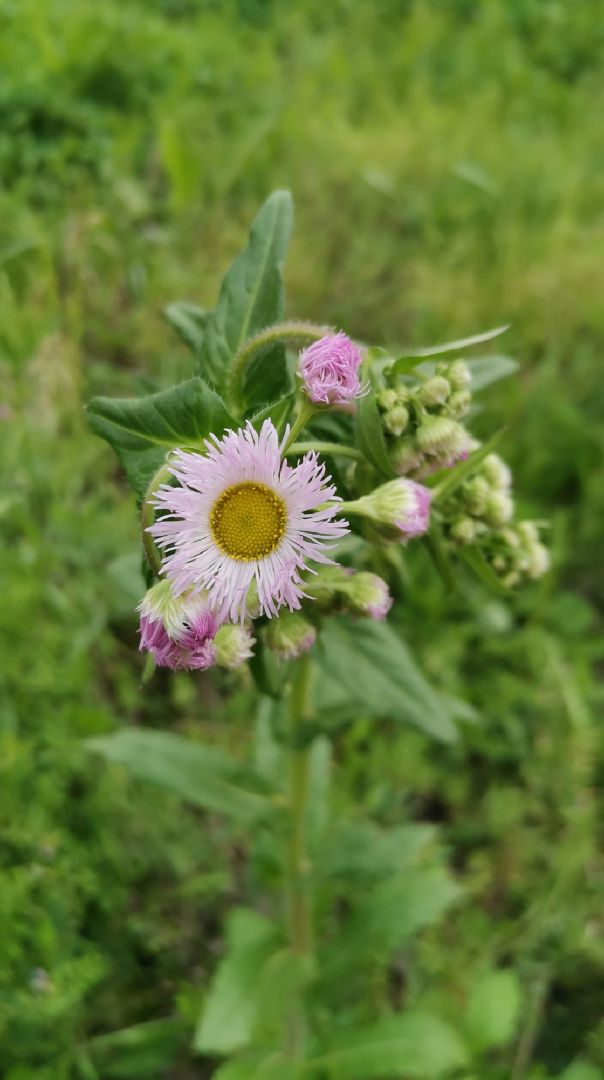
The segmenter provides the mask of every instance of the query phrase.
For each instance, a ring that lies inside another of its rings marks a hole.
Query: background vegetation
[[[223,912],[246,895],[250,872],[241,835],[108,767],[82,749],[82,740],[126,724],[164,726],[234,748],[252,742],[245,684],[161,675],[142,693],[134,608],[140,593],[135,514],[110,451],[87,431],[81,403],[94,393],[144,393],[187,371],[187,358],[161,312],[176,297],[212,306],[220,276],[240,246],[257,205],[276,186],[292,189],[298,216],[287,274],[289,313],[335,323],[375,343],[421,345],[511,321],[504,348],[520,359],[521,373],[484,396],[490,421],[512,418],[503,450],[515,468],[518,498],[525,514],[550,519],[554,570],[542,583],[505,605],[460,573],[459,590],[447,597],[420,551],[410,553],[400,609],[400,629],[435,686],[471,705],[459,743],[437,748],[420,734],[357,720],[337,740],[338,800],[363,803],[380,820],[434,822],[464,894],[444,923],[425,932],[392,973],[393,991],[403,1003],[421,987],[450,1018],[469,1014],[472,985],[492,967],[511,967],[521,983],[522,1007],[516,1027],[480,1064],[481,1078],[596,1080],[604,1075],[601,813],[602,746],[596,673],[602,662],[600,528],[604,506],[601,265],[604,254],[604,131],[597,103],[604,88],[604,24],[599,0],[455,0],[269,3],[258,0],[104,0],[0,0],[0,436],[1,502],[0,738],[2,877],[0,888],[0,1061],[5,1080],[212,1075],[185,1053],[168,1068],[166,1047],[192,1027],[222,945]],[[168,1015],[176,1018],[138,1051],[136,1030],[121,1048],[96,1038],[93,1066],[85,1048],[90,1039]]]

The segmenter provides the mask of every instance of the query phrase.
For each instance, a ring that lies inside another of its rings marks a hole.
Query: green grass
[[[579,1054],[604,1071],[604,1035],[598,1006],[604,963],[600,933],[604,868],[598,852],[602,742],[597,725],[602,604],[601,523],[604,507],[601,265],[604,254],[604,131],[597,106],[604,85],[603,28],[599,0],[454,2],[216,3],[201,0],[0,2],[0,443],[1,495],[0,750],[3,884],[0,888],[0,1036],[6,1080],[71,1078],[70,1051],[89,1037],[176,1012],[190,1023],[213,968],[223,910],[247,892],[243,842],[87,757],[80,740],[126,723],[173,727],[236,747],[248,738],[244,686],[159,678],[143,693],[133,610],[140,586],[135,513],[110,452],[86,430],[81,405],[92,393],[130,393],[161,386],[187,371],[187,358],[161,317],[164,303],[182,296],[208,306],[260,200],[273,188],[287,185],[295,196],[297,222],[286,278],[290,314],[332,322],[373,343],[421,345],[510,321],[503,347],[521,360],[521,376],[489,392],[484,430],[508,419],[504,451],[514,466],[521,510],[550,520],[554,570],[543,583],[505,606],[464,578],[453,599],[446,597],[420,552],[411,555],[399,621],[434,683],[469,702],[480,715],[457,749],[436,750],[418,735],[370,730],[361,719],[338,745],[340,800],[360,799],[384,822],[407,815],[438,822],[468,897],[448,923],[421,938],[410,979],[453,1017],[472,975],[491,963],[513,964],[526,992],[520,1038],[487,1065],[489,1080],[511,1076],[528,1048],[528,1066],[513,1079],[554,1077]],[[193,1074],[185,1059],[168,1075],[183,1080]]]

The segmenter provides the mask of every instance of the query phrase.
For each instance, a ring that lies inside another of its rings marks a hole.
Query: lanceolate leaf
[[[194,304],[184,301],[177,301],[168,305],[164,311],[166,319],[176,331],[183,341],[196,355],[200,353],[206,325],[210,316],[209,312]]]
[[[285,256],[291,229],[293,213],[291,195],[285,191],[276,191],[268,198],[253,222],[248,245],[231,266],[223,282],[217,307],[208,321],[199,357],[198,369],[201,375],[218,388],[224,385],[229,363],[242,344],[257,331],[284,319],[284,303],[281,269]],[[264,358],[266,363],[275,368],[285,365],[285,351],[280,345]]]
[[[418,365],[423,358],[437,357],[452,352],[459,352],[467,348],[490,341],[501,335],[510,328],[508,324],[481,333],[441,344],[408,351],[405,355],[398,358],[393,363],[391,371],[397,374],[404,374]]]
[[[205,1001],[195,1037],[194,1046],[199,1052],[226,1054],[247,1047],[260,1009],[256,991],[259,974],[267,961],[275,951],[275,934],[270,922],[253,912],[242,909],[232,913],[227,931],[228,947],[226,955],[219,966]]]
[[[442,741],[453,741],[456,736],[455,727],[440,697],[425,680],[404,644],[390,625],[369,620],[349,621],[333,618],[326,621],[318,642],[317,657],[323,676],[317,682],[317,710],[320,716],[323,709],[329,714],[338,713],[352,717],[363,715],[392,718],[401,722],[411,723]]]
[[[171,389],[141,398],[124,399],[95,397],[88,406],[88,415],[92,429],[113,447],[124,466],[131,484],[139,496],[143,496],[151,478],[170,450],[178,446],[203,447],[203,440],[211,433],[220,434],[232,423],[221,398],[200,378],[193,378]]]
[[[337,1038],[311,1065],[321,1069],[330,1080],[388,1080],[396,1076],[415,1078],[435,1078],[445,1076],[466,1063],[467,1053],[457,1033],[441,1019],[427,1013],[407,1012],[402,1015],[384,1019],[365,1029],[342,1032]]]
[[[371,378],[371,369],[368,363],[364,363],[362,370],[361,377],[364,382],[369,381],[369,391],[359,398],[355,424],[357,445],[366,458],[381,475],[386,478],[391,478],[395,476],[395,471],[387,452],[382,423],[377,404],[375,391]]]
[[[89,740],[88,746],[113,761],[124,766],[137,777],[169,790],[189,802],[226,815],[236,820],[249,823],[265,814],[270,807],[265,786],[254,772],[238,764],[215,748],[210,748],[172,734],[153,731],[124,730],[112,735]]]
[[[365,965],[373,961],[384,962],[414,934],[437,921],[444,912],[459,895],[459,888],[450,876],[440,867],[409,867],[376,884],[373,889],[364,892],[337,937],[323,955],[323,975],[334,986],[352,970],[362,970]]]

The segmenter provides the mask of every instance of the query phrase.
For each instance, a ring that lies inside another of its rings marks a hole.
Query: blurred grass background
[[[601,0],[450,0],[299,1],[219,0],[0,0],[0,523],[0,771],[1,775],[0,1020],[3,1078],[53,1080],[72,1075],[68,1051],[87,1037],[174,1012],[189,1023],[214,965],[224,908],[246,893],[245,840],[118,775],[81,751],[80,739],[132,722],[173,728],[237,746],[248,737],[245,687],[158,677],[143,695],[133,609],[139,591],[137,525],[133,505],[109,450],[87,432],[81,405],[92,393],[133,394],[158,388],[185,374],[189,360],[161,316],[164,304],[179,297],[209,305],[260,201],[276,186],[293,190],[297,224],[286,275],[290,314],[337,324],[359,338],[381,344],[428,344],[511,322],[503,347],[521,362],[521,375],[489,392],[483,430],[513,416],[503,451],[514,466],[521,512],[550,520],[554,570],[544,582],[505,605],[463,577],[454,598],[445,596],[419,551],[411,556],[399,621],[428,674],[441,689],[469,701],[479,716],[454,750],[359,721],[338,744],[340,798],[363,802],[380,821],[411,817],[439,823],[467,901],[416,946],[411,976],[454,1017],[469,979],[485,964],[510,964],[521,977],[526,1000],[518,1040],[485,1066],[489,1078],[553,1077],[580,1054],[604,1077],[601,815],[602,747],[597,676],[604,654],[601,635],[604,404],[602,270],[604,251],[604,23]],[[169,1074],[178,1080],[201,1073],[184,1058]]]

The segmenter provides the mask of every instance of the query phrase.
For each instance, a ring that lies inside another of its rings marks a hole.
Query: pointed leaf
[[[333,944],[325,950],[322,975],[333,983],[346,978],[350,968],[355,970],[372,961],[384,962],[413,935],[423,928],[436,922],[459,895],[460,889],[450,876],[440,867],[408,867],[398,874],[380,882],[358,902]]]
[[[372,380],[372,372],[367,360],[363,365],[361,373],[361,381],[365,383],[369,382],[370,390],[359,398],[355,423],[356,439],[357,446],[373,467],[383,476],[387,478],[393,478],[396,474],[387,451],[382,420],[378,409],[375,390]]]
[[[87,408],[89,421],[93,430],[111,445],[122,462],[132,486],[139,496],[143,496],[154,473],[160,466],[169,450],[179,446],[203,447],[203,441],[210,433],[221,434],[232,422],[220,397],[199,378],[193,378],[171,389],[141,398],[124,399],[101,397],[93,398]]]
[[[332,832],[323,845],[320,864],[323,874],[333,877],[375,879],[396,874],[413,860],[433,839],[435,830],[432,826],[425,824],[402,825],[383,828],[369,822],[363,823],[342,822]]]
[[[207,310],[196,305],[185,301],[178,301],[168,304],[164,311],[165,318],[175,330],[183,341],[192,351],[196,356],[200,353],[205,330],[210,314]]]
[[[459,1037],[453,1029],[438,1017],[425,1013],[409,1012],[402,1015],[385,1019],[365,1029],[342,1032],[326,1051],[310,1064],[322,1068],[330,1080],[390,1080],[394,1077],[425,1078],[445,1076],[466,1063],[467,1053]]]
[[[459,557],[488,588],[499,596],[503,596],[507,595],[507,591],[479,548],[475,546],[465,546],[459,548]]]
[[[403,374],[416,366],[418,361],[424,358],[440,356],[450,352],[458,352],[469,347],[492,340],[509,330],[509,323],[496,328],[474,335],[441,344],[408,351],[405,355],[398,358],[393,363],[391,371],[396,374]]]
[[[456,729],[442,700],[425,680],[406,647],[390,625],[369,620],[349,621],[333,618],[326,621],[319,637],[315,653],[323,675],[317,684],[316,706],[318,714],[330,715],[339,712],[350,717],[365,715],[377,717],[390,717],[401,722],[411,723],[442,741],[454,741]]]
[[[517,977],[513,971],[507,970],[487,972],[475,982],[467,1005],[465,1026],[472,1044],[479,1052],[508,1043],[514,1036],[521,1002],[520,989]]]
[[[212,811],[223,813],[236,820],[247,822],[254,820],[266,813],[270,806],[269,799],[261,792],[267,788],[252,770],[247,769],[217,750],[172,734],[154,731],[124,730],[111,735],[89,740],[87,744],[89,748],[104,755],[109,760],[124,766],[137,777],[167,789],[191,803]]]
[[[218,968],[205,1001],[200,1021],[194,1038],[194,1047],[198,1052],[228,1054],[248,1046],[258,1014],[258,999],[256,993],[259,973],[275,950],[275,934],[270,922],[255,913],[243,910],[232,913],[227,930],[228,950]]]
[[[231,266],[223,282],[217,307],[208,321],[199,357],[199,373],[219,389],[224,385],[229,364],[241,345],[256,332],[284,318],[284,303],[281,270],[288,244],[293,214],[291,194],[285,191],[276,191],[269,197],[252,223],[248,245]],[[278,345],[264,361],[278,369],[285,366],[285,351]]]

